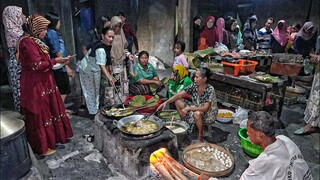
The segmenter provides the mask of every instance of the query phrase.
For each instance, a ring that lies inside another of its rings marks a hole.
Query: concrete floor
[[[44,158],[37,156],[31,171],[23,178],[24,180],[45,179],[59,180],[88,179],[106,179],[115,180],[130,179],[130,177],[125,177],[111,164],[94,148],[92,143],[87,141],[84,135],[90,135],[94,134],[92,129],[93,121],[93,117],[89,116],[86,110],[80,112],[78,107],[80,101],[79,96],[74,96],[68,99],[69,102],[74,102],[72,108],[78,113],[70,119],[74,134],[71,142],[64,145],[59,145],[58,150],[55,154]],[[316,133],[309,135],[301,136],[297,136],[293,134],[296,129],[303,126],[303,112],[306,104],[298,104],[288,107],[284,107],[281,118],[285,125],[285,129],[277,129],[276,134],[283,134],[291,138],[298,145],[310,168],[314,179],[320,179],[320,134]],[[228,149],[233,155],[235,159],[235,167],[233,171],[228,177],[218,179],[238,179],[247,166],[247,162],[252,158],[245,154],[240,146],[239,138],[237,136],[238,125],[230,124],[224,124],[217,122],[213,124],[213,132],[211,136],[207,138],[207,142],[215,143]],[[6,89],[0,88],[1,110],[13,110],[12,98]],[[52,161],[58,160],[73,153],[74,156],[60,162],[57,168],[51,168],[47,165]],[[190,139],[195,139],[197,134],[193,133]],[[182,153],[183,147],[181,147],[179,153]],[[187,144],[182,145],[186,146]]]

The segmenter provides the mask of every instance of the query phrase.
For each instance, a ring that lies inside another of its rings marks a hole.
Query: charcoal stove
[[[150,170],[150,155],[155,151],[161,148],[166,148],[171,156],[175,159],[179,159],[178,151],[178,147],[176,135],[171,131],[165,127],[155,133],[144,136],[133,136],[124,134],[112,123],[113,119],[109,119],[102,115],[103,114],[98,113],[95,117],[94,124],[94,129],[95,137],[94,144],[95,148],[102,152],[103,156],[107,158],[109,163],[112,163],[121,173],[125,175],[130,179],[149,179],[148,177],[152,176],[152,172]]]

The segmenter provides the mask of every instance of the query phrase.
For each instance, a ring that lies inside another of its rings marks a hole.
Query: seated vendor
[[[249,167],[245,170],[240,179],[243,180],[269,180],[298,179],[313,179],[309,168],[303,157],[299,148],[292,140],[287,137],[283,135],[275,136],[275,129],[273,117],[268,113],[264,111],[254,112],[250,111],[248,116],[247,129],[247,133],[252,143],[261,146],[264,150],[257,158],[249,161]]]
[[[194,81],[195,82],[191,84],[183,90],[173,96],[165,102],[159,106],[157,110],[164,109],[169,103],[174,102],[177,109],[181,117],[187,121],[190,125],[191,132],[195,124],[198,130],[198,140],[203,143],[203,123],[210,123],[214,121],[216,117],[218,110],[217,105],[217,101],[214,89],[212,85],[208,84],[209,79],[211,74],[210,70],[207,68],[201,68],[196,71]],[[185,97],[189,94],[191,95],[191,101],[185,101]]]
[[[192,84],[192,80],[188,77],[188,72],[186,68],[183,65],[179,64],[180,65],[173,66],[173,73],[169,81],[168,90],[168,97],[170,98],[177,93],[183,90],[188,86],[191,84]]]
[[[150,94],[152,93],[150,87],[150,85],[154,84],[157,87],[161,86],[161,81],[160,81],[157,73],[155,68],[149,62],[148,64],[149,57],[149,53],[146,51],[141,51],[138,56],[138,58],[139,62],[134,66],[133,74],[131,76],[133,77],[130,79],[129,90],[130,94],[133,95],[143,95]]]

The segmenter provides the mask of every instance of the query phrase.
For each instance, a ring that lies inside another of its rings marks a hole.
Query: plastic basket
[[[245,99],[244,100],[244,108],[246,109],[250,109],[255,111],[259,111],[263,109],[263,104],[261,103],[259,103]]]
[[[222,63],[224,68],[223,69],[224,74],[235,76],[238,76],[239,75],[239,71],[241,67],[241,65],[240,64],[230,63],[222,61],[221,63]]]
[[[239,74],[243,75],[247,75],[253,73],[255,69],[256,65],[258,65],[258,62],[250,60],[244,60],[242,59],[237,61],[241,66],[239,73]]]
[[[245,153],[252,157],[256,157],[260,155],[263,151],[262,147],[251,143],[250,139],[248,139],[247,130],[246,128],[242,128],[238,131],[238,135],[240,139],[240,144],[243,149]]]

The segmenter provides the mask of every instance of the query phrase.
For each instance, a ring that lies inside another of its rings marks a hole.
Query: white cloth
[[[87,73],[91,73],[92,74],[97,72],[101,70],[99,65],[101,65],[105,66],[106,64],[106,55],[107,57],[105,50],[102,48],[98,48],[100,49],[96,49],[96,57],[92,57],[88,55],[91,53],[91,49],[86,53],[85,57],[81,60],[79,68],[85,72]]]
[[[80,82],[83,93],[86,103],[86,104],[89,114],[96,114],[98,111],[99,107],[100,87],[100,83],[101,71],[96,72],[92,73],[87,73],[80,69]]]
[[[298,147],[292,140],[287,137],[283,135],[278,135],[276,141],[265,148],[265,150],[255,159],[249,161],[249,166],[241,176],[240,180],[313,180],[312,176],[308,166],[303,157]]]

